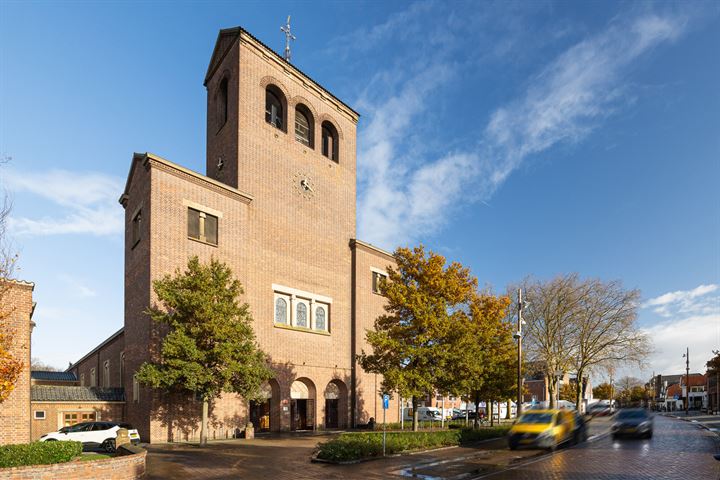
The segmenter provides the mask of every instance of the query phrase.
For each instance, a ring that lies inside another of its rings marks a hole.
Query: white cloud
[[[648,367],[645,371],[645,377],[649,377],[653,371],[657,374],[669,375],[685,372],[685,360],[682,356],[688,347],[690,352],[690,371],[704,373],[705,369],[705,363],[713,356],[712,350],[720,347],[720,311],[713,314],[690,316],[657,324],[645,330],[653,340],[655,351],[651,356],[648,362]]]
[[[528,156],[541,152],[561,142],[577,142],[583,139],[604,119],[624,106],[629,100],[624,88],[623,76],[630,65],[649,50],[680,35],[687,24],[684,17],[646,14],[629,20],[616,20],[600,33],[576,44],[560,55],[530,81],[523,96],[492,112],[476,149],[450,152],[435,159],[423,157],[421,145],[425,139],[411,137],[419,117],[431,117],[429,97],[453,77],[453,66],[441,57],[427,57],[421,73],[416,75],[410,66],[399,81],[394,74],[387,83],[400,88],[389,88],[391,95],[365,106],[364,111],[371,120],[361,133],[361,145],[365,146],[359,155],[360,183],[358,230],[361,238],[387,248],[415,240],[442,227],[456,205],[479,200],[487,200],[512,172],[519,168]],[[406,152],[421,151],[419,158],[409,159]]]
[[[356,52],[368,52],[386,40],[390,37],[397,37],[404,38],[420,36],[426,33],[422,31],[423,25],[418,19],[421,15],[428,12],[433,6],[434,2],[426,0],[412,4],[405,10],[390,15],[386,21],[368,28],[360,28],[348,34],[336,38],[329,42],[328,53],[334,56],[340,55],[343,59]]]
[[[642,306],[644,308],[652,308],[655,313],[664,317],[676,317],[679,315],[687,315],[691,314],[700,315],[720,312],[720,296],[710,294],[718,290],[719,286],[715,284],[701,285],[691,290],[669,292],[646,301]]]
[[[52,216],[45,215],[38,218],[20,217],[10,217],[9,225],[15,234],[32,236],[66,234],[115,235],[123,232],[123,212],[117,202],[123,188],[123,181],[119,178],[92,172],[74,172],[63,170],[55,170],[43,173],[21,172],[10,170],[4,173],[3,180],[12,191],[30,193],[46,200],[60,208],[61,214]]]

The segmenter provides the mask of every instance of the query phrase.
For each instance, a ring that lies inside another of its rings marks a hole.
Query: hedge
[[[431,432],[387,432],[386,454],[395,454],[404,452],[471,443],[486,439],[504,436],[510,427],[490,427],[492,428],[473,429],[469,428],[437,431]],[[318,445],[317,458],[336,462],[357,460],[382,455],[382,432],[363,432],[361,433],[342,433],[337,437]]]
[[[46,442],[34,442],[27,444],[16,444],[0,446],[0,468],[14,467],[30,465],[50,464],[67,462],[82,454],[82,443],[71,441],[48,441]]]

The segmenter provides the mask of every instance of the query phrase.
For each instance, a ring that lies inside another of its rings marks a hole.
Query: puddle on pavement
[[[394,475],[406,478],[411,478],[425,480],[459,480],[482,474],[490,473],[506,467],[503,465],[499,465],[488,463],[489,457],[493,457],[492,451],[486,451],[470,456],[460,457],[444,460],[409,466],[390,472]]]

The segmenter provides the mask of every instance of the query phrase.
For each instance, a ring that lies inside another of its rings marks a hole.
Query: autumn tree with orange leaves
[[[380,291],[386,299],[385,314],[376,319],[374,329],[367,332],[366,338],[370,348],[359,355],[359,362],[366,371],[383,375],[382,389],[387,393],[395,392],[405,398],[410,398],[413,405],[413,431],[418,429],[418,405],[421,397],[438,392],[445,394],[465,395],[471,392],[494,399],[509,398],[508,389],[514,385],[513,377],[503,366],[513,361],[507,354],[512,344],[512,336],[502,321],[510,299],[477,292],[477,280],[468,269],[456,262],[447,264],[444,257],[419,246],[412,249],[400,248],[393,254],[397,267],[388,267],[388,279],[380,281]]]
[[[23,368],[23,362],[11,355],[10,350],[13,340],[12,332],[8,324],[8,320],[12,311],[5,299],[12,285],[8,281],[11,277],[17,257],[12,252],[11,246],[7,236],[7,222],[11,208],[11,202],[9,196],[5,193],[0,204],[0,403],[6,400],[15,387],[16,382]],[[0,160],[4,164],[7,160]]]

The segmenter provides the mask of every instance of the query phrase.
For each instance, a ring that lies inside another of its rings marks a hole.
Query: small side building
[[[125,401],[123,388],[83,387],[84,386],[34,385],[30,387],[32,418],[32,440],[37,440],[44,434],[78,423],[92,421],[103,421],[122,422],[124,418]]]

